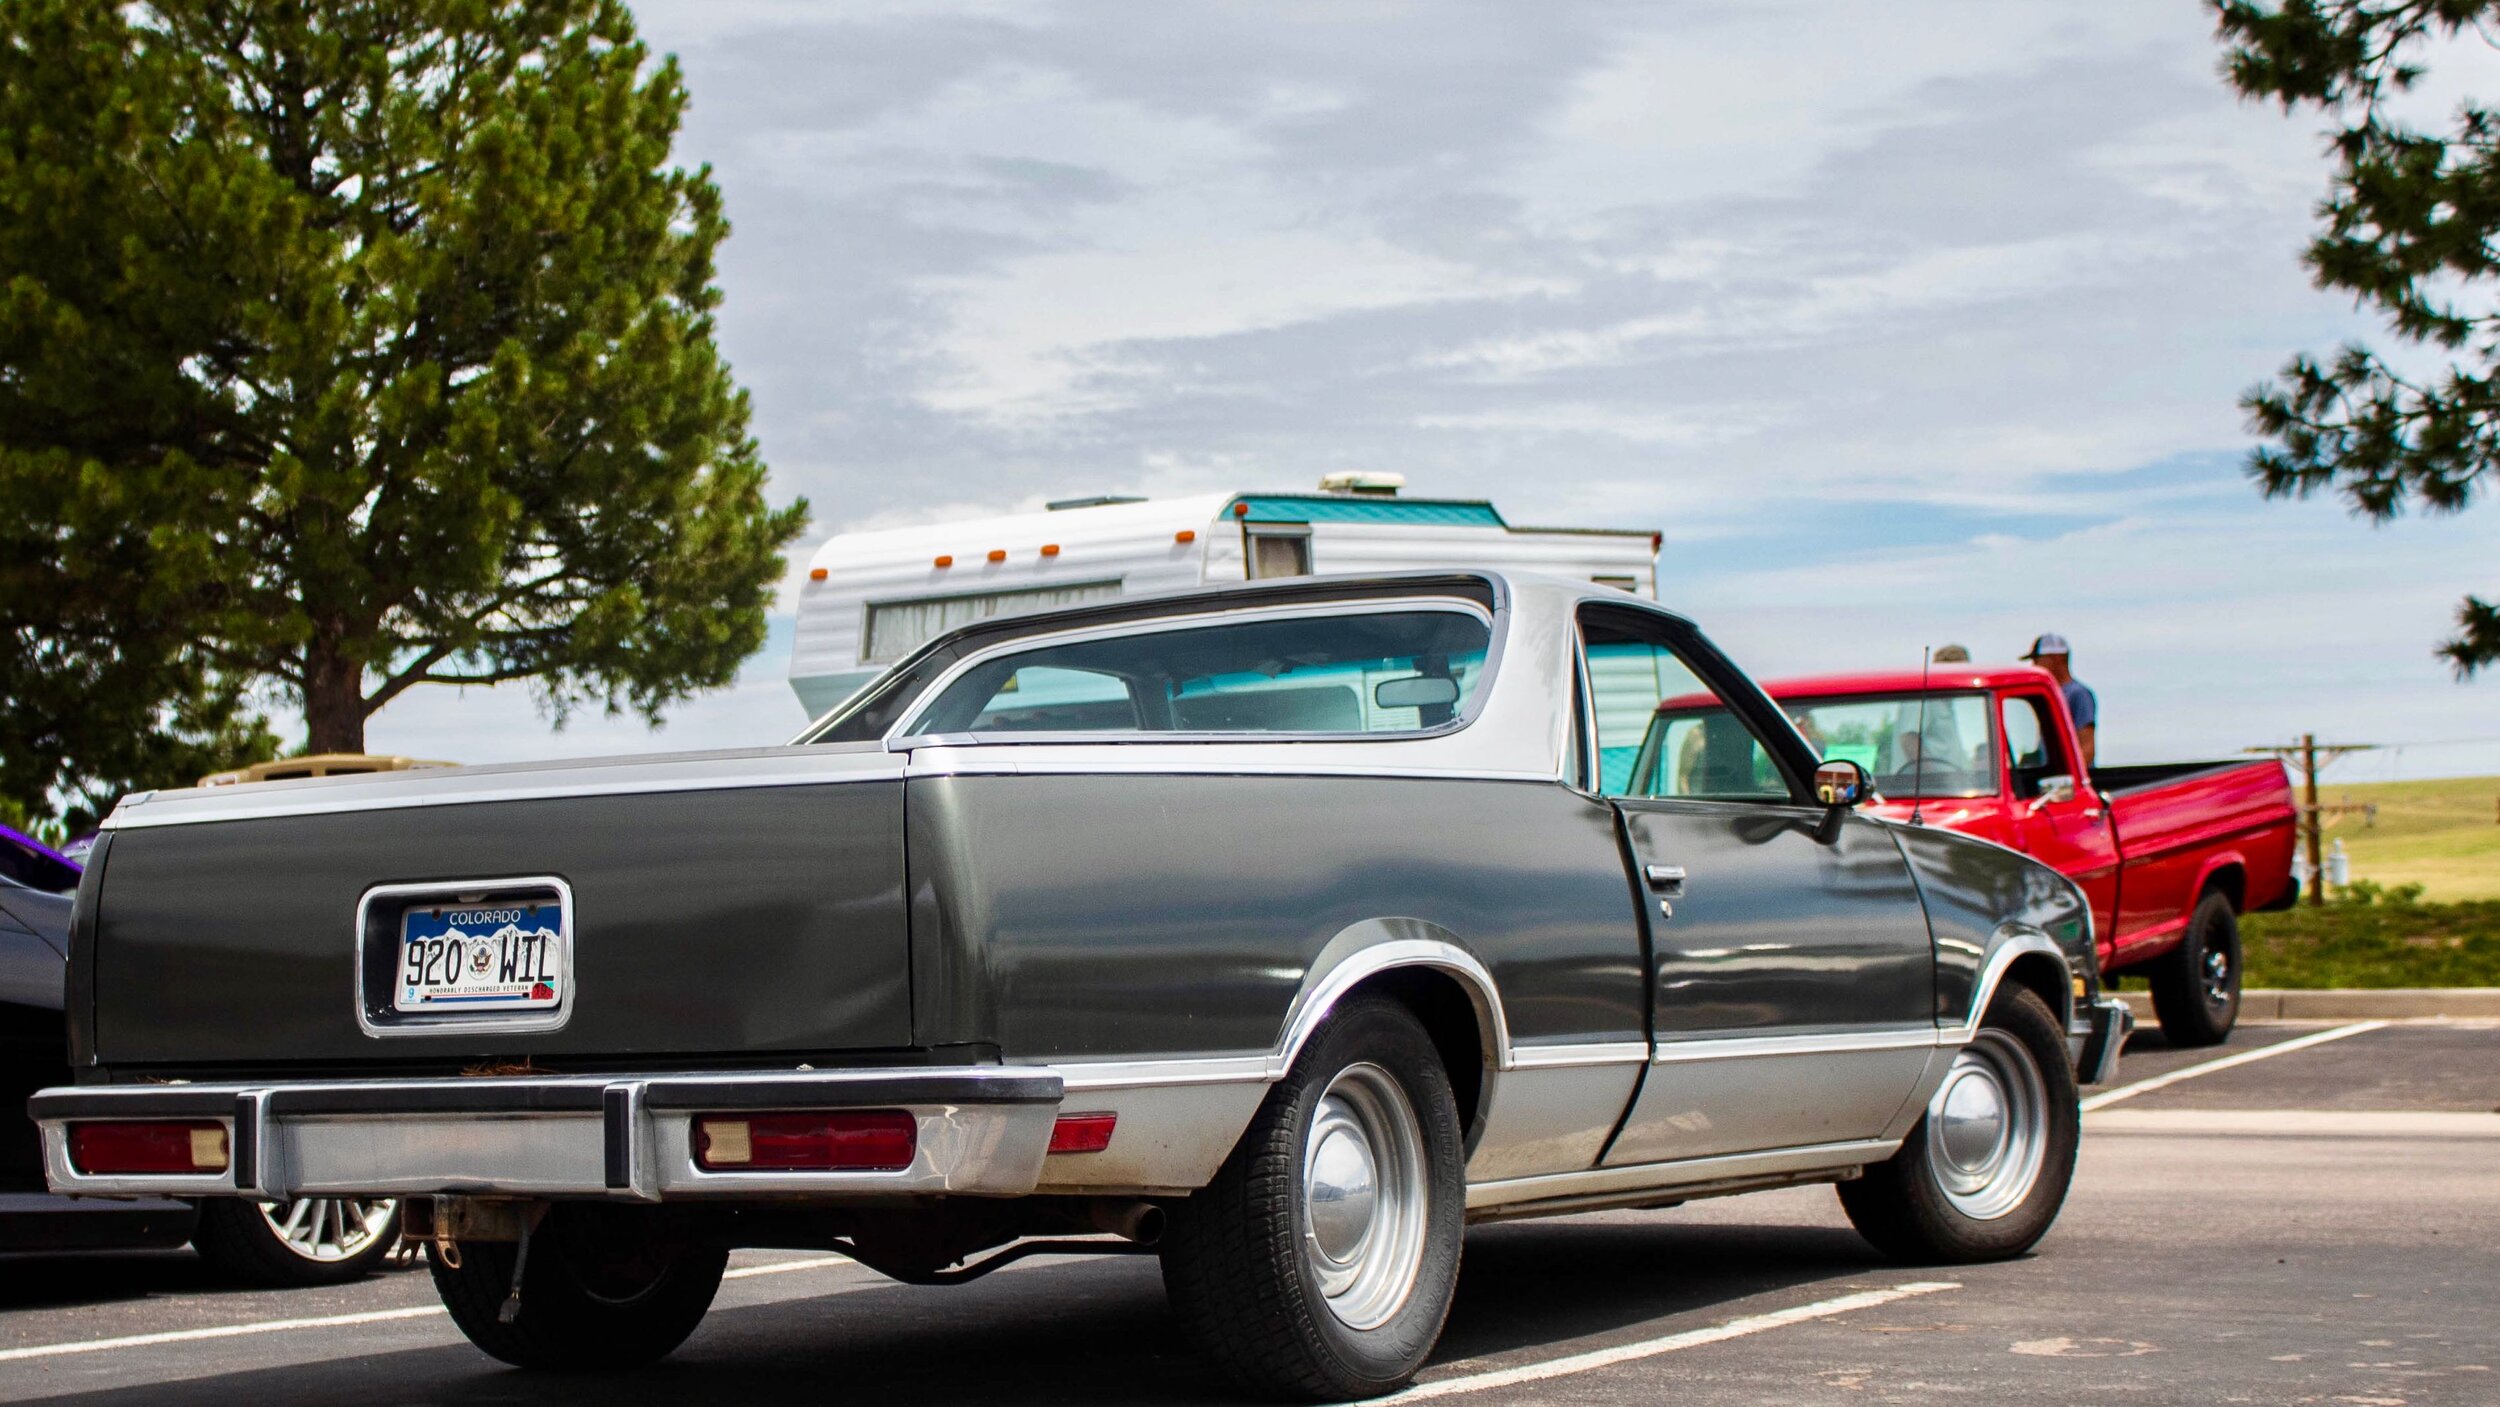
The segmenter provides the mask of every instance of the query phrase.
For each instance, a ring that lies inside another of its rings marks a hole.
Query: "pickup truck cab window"
[[[1212,622],[1033,644],[977,661],[939,689],[904,729],[909,734],[1024,732],[1375,735],[1437,730],[1461,719],[1484,682],[1491,627],[1481,616],[1458,609],[1415,608]]]
[[[1991,729],[1988,695],[1980,692],[1937,692],[1922,698],[1915,694],[1782,701],[1783,709],[1819,757],[1855,761],[1873,778],[1878,791],[1887,798],[1963,798],[1995,795],[1998,787],[1996,740]]]

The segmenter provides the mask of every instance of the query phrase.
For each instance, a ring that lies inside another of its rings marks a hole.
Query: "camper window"
[[[876,665],[892,664],[941,633],[978,620],[1117,597],[1122,591],[1116,580],[897,601],[871,602],[867,605],[861,663]]]
[[[1282,531],[1253,528],[1250,532],[1249,551],[1250,576],[1255,580],[1311,575],[1310,533],[1304,528]]]

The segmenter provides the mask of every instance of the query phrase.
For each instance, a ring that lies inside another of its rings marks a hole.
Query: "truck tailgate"
[[[793,749],[636,760],[607,767],[501,768],[240,788],[229,798],[187,793],[135,810],[109,837],[94,910],[74,945],[73,1020],[87,1024],[80,1047],[103,1065],[213,1071],[540,1058],[561,1069],[563,1056],[696,1056],[903,1047],[910,1041],[901,785],[894,758]],[[525,877],[560,879],[571,895],[572,989],[558,1029],[513,1030],[496,1018],[459,1030],[368,1032],[358,974],[359,906],[375,888]]]

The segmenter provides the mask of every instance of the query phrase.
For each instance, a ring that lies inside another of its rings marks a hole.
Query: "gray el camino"
[[[54,1189],[96,1196],[423,1198],[410,1217],[451,1315],[485,1352],[529,1367],[607,1366],[665,1355],[697,1326],[733,1247],[832,1248],[904,1281],[962,1281],[1034,1248],[1157,1252],[1175,1305],[1212,1359],[1254,1389],[1317,1398],[1389,1391],[1425,1361],[1451,1301],[1465,1224],[1829,1181],[1872,1242],[1906,1259],[1965,1260],[2018,1254],[2047,1231],[2067,1190],[2079,1137],[2075,1089],[2108,1069],[2128,1022],[2099,988],[2085,904],[2061,876],[2006,849],[1854,814],[1866,777],[1848,761],[1820,763],[1782,714],[1686,621],[1610,589],[1529,575],[1447,573],[1269,582],[974,623],[931,643],[789,747],[381,775],[132,797],[109,820],[76,905],[69,1000],[76,1085],[33,1098]]]

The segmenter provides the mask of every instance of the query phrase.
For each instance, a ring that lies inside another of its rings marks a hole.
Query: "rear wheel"
[[[2241,997],[2241,950],[2236,911],[2227,894],[2210,889],[2200,897],[2178,947],[2162,957],[2150,973],[2151,996],[2164,1035],[2173,1046],[2200,1047],[2222,1043],[2234,1027]]]
[[[1360,1398],[1395,1390],[1421,1367],[1438,1338],[1455,1287],[1464,1225],[1463,1154],[1456,1102],[1433,1043],[1408,1008],[1381,998],[1357,998],[1341,1006],[1270,1095],[1215,1180],[1172,1211],[1161,1246],[1165,1282],[1173,1305],[1207,1355],[1236,1380],[1261,1392],[1314,1399]]]
[[[2076,1090],[2060,1023],[2039,994],[2018,988],[1998,994],[1974,1039],[1959,1052],[1923,1116],[1894,1157],[1839,1187],[1840,1199],[1854,1225],[1883,1252],[1910,1261],[1956,1263],[2009,1258],[2033,1246],[2056,1219],[2071,1181],[2081,1133]]]
[[[254,1285],[293,1287],[344,1283],[370,1273],[397,1246],[401,1205],[394,1199],[306,1198],[269,1204],[220,1197],[202,1203],[193,1247],[225,1276]]]
[[[455,1324],[480,1350],[517,1367],[565,1370],[606,1369],[641,1365],[662,1358],[679,1346],[701,1322],[719,1288],[728,1253],[723,1249],[677,1244],[656,1237],[614,1209],[560,1204],[549,1211],[532,1237],[517,1312],[508,1323],[501,1315],[510,1293],[519,1243],[495,1242],[460,1244],[454,1266],[430,1243],[426,1256],[438,1291]]]

